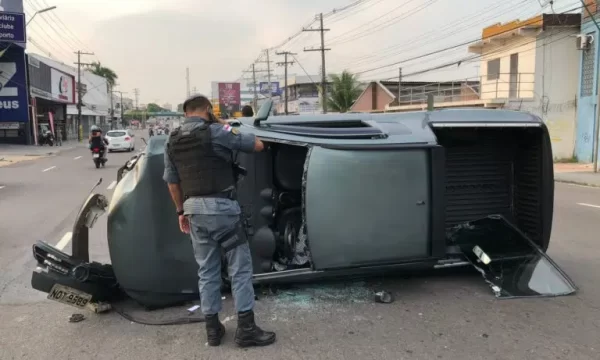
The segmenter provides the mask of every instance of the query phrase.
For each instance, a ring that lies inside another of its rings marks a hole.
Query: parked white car
[[[135,142],[133,133],[127,129],[125,130],[111,130],[106,133],[106,136],[109,142],[107,147],[109,152],[116,151],[131,151],[135,150]]]

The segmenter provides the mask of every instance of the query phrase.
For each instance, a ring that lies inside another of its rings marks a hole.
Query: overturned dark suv
[[[573,293],[576,289],[572,282],[545,253],[549,245],[552,224],[554,183],[551,145],[547,128],[540,119],[528,113],[502,110],[466,109],[380,114],[338,114],[302,116],[268,116],[271,107],[268,102],[255,117],[234,120],[229,123],[243,132],[253,132],[266,143],[266,151],[255,154],[237,153],[236,162],[248,171],[238,184],[237,195],[243,210],[243,219],[253,256],[255,282],[289,282],[350,275],[365,275],[396,271],[402,268],[442,268],[470,265],[478,269],[498,297],[553,296]],[[56,288],[73,298],[85,297],[89,302],[106,300],[116,290],[147,306],[165,306],[198,297],[197,268],[189,238],[180,232],[174,207],[162,178],[164,146],[168,136],[153,136],[144,151],[133,158],[119,170],[118,183],[110,204],[102,195],[92,194],[80,212],[73,232],[72,255],[64,254],[42,241],[34,245],[34,255],[39,262],[32,279],[33,287],[56,297]],[[108,213],[108,241],[112,265],[89,263],[87,231],[105,209]],[[223,266],[223,279],[227,282],[227,270]]]

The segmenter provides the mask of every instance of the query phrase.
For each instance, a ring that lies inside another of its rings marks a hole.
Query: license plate
[[[113,144],[114,147],[120,147],[120,144]]]
[[[47,299],[53,300],[59,302],[79,308],[85,308],[90,301],[92,297],[92,295],[83,292],[60,284],[55,284],[52,288],[47,297]]]
[[[96,153],[94,154],[93,155],[94,158],[99,158],[99,154]]]

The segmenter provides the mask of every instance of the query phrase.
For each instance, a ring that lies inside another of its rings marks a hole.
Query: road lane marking
[[[72,232],[67,232],[57,244],[55,247],[59,250],[61,250],[62,251],[68,244],[71,241],[72,237]]]
[[[74,158],[74,160],[78,160],[78,159],[82,158],[82,156],[78,156]]]
[[[41,172],[46,172],[55,168],[57,167],[55,166],[51,166],[53,167],[50,167],[46,169],[45,169]]]
[[[118,181],[113,181],[107,188],[107,190],[111,190],[116,186],[117,182]]]
[[[596,208],[600,208],[600,206],[598,205],[589,204],[585,203],[577,203],[578,205],[590,207]]]
[[[0,186],[0,190],[1,189],[5,188],[5,186]]]

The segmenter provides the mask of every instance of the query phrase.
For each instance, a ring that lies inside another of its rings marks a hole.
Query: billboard
[[[272,96],[277,96],[281,95],[280,83],[278,82],[271,82],[271,88]],[[259,92],[264,95],[268,95],[269,91],[269,83],[267,82],[260,82],[259,85]]]
[[[51,90],[52,99],[60,102],[71,103],[75,103],[75,94],[74,89],[75,85],[75,81],[73,76],[62,72],[54,68],[50,68]]]
[[[25,47],[25,41],[26,37],[25,32],[25,24],[23,0],[0,0],[0,14],[5,13],[8,19],[0,21],[0,32],[7,38],[0,38],[0,42],[11,42],[20,47]],[[14,36],[14,39],[10,38]]]
[[[25,15],[22,13],[0,12],[0,42],[25,42]]]
[[[221,112],[226,112],[230,114],[240,111],[241,103],[241,96],[240,83],[218,83],[219,103],[219,107]]]
[[[27,122],[29,117],[28,110],[28,99],[27,82],[25,62],[25,52],[23,48],[15,46],[10,46],[6,51],[0,59],[0,123],[13,122]]]
[[[24,10],[23,5],[23,0],[0,0],[0,11],[23,13]]]

